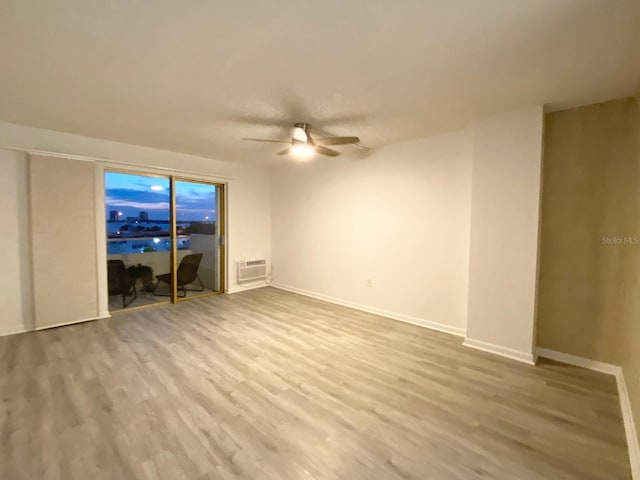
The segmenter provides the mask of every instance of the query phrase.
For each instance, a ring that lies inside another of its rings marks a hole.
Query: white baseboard
[[[464,336],[466,331],[462,328],[456,327],[398,313],[376,308],[337,298],[285,285],[275,283],[271,285],[272,287],[310,297],[357,310],[381,316],[430,329],[458,336]]]
[[[626,385],[622,369],[620,369],[616,377],[619,395],[628,448],[633,479],[640,479],[640,447],[630,399]]]
[[[465,338],[463,345],[467,347],[493,354],[508,358],[531,365],[535,365],[535,361],[536,359],[532,353],[523,352],[506,347],[470,338]]]
[[[110,318],[112,316],[107,312],[100,312],[99,316],[76,320],[59,324],[41,327],[27,328],[21,325],[9,326],[0,328],[0,336],[5,336],[22,333],[42,330],[80,323],[102,319]]]
[[[261,281],[261,282],[244,285],[234,285],[228,288],[224,293],[231,294],[265,287],[269,285],[267,281]]]
[[[556,361],[615,376],[617,385],[621,409],[628,449],[633,479],[640,480],[640,446],[638,439],[637,431],[631,407],[631,402],[624,377],[623,369],[619,366],[593,360],[544,348],[537,348],[536,351],[539,356]]]
[[[621,407],[627,442],[633,479],[640,479],[640,445],[638,441],[637,431],[632,411],[631,404],[622,369],[620,367],[616,377]]]
[[[549,349],[539,347],[535,349],[538,356],[563,363],[595,371],[612,375],[617,375],[621,368],[618,366],[581,357]]]
[[[53,325],[37,327],[33,330],[37,331],[44,330],[65,326],[92,321],[109,318],[111,318],[111,314],[106,314],[108,315],[103,315],[95,317],[91,317],[72,321],[62,323]]]
[[[22,325],[9,325],[11,326],[0,327],[0,336],[7,336],[22,333],[29,331],[30,330],[26,328]]]

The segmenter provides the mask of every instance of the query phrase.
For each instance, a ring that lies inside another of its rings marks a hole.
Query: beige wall
[[[636,100],[630,98],[550,114],[546,116],[541,234],[541,244],[537,338],[539,346],[595,360],[623,366],[624,372],[636,418],[640,418],[640,116]]]
[[[631,253],[627,269],[630,279],[629,283],[627,301],[629,312],[624,318],[622,345],[622,366],[633,410],[636,428],[640,427],[640,299],[638,294],[640,290],[640,244]],[[635,99],[635,108],[634,112],[636,135],[636,145],[635,164],[640,166],[640,90]],[[634,221],[637,227],[640,223],[640,203],[637,203],[638,198],[636,197]],[[636,185],[636,192],[640,190],[640,176],[637,169],[634,178]],[[637,430],[638,439],[640,443],[640,430]],[[640,236],[640,227],[637,232]]]

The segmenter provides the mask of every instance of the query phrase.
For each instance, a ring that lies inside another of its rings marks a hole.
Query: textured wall
[[[541,244],[537,338],[539,346],[591,359],[623,366],[625,378],[635,410],[636,423],[640,423],[640,114],[637,99],[630,98],[550,114],[546,116],[541,232]]]
[[[632,405],[639,442],[640,440],[640,318],[640,244],[634,249],[627,267],[627,271],[631,280],[629,283],[627,301],[629,308],[629,314],[625,316],[622,332],[622,364],[624,375]],[[640,92],[635,98],[635,107],[634,111],[636,134],[636,165],[640,165]],[[640,176],[637,169],[633,178],[636,183],[636,190],[640,182]],[[636,202],[635,217],[636,226],[639,222],[640,213]]]
[[[640,244],[618,243],[614,238],[633,237],[640,234],[638,171],[634,117],[635,104],[632,98],[550,114],[546,116],[542,211],[538,325],[538,346],[615,364],[621,363],[620,332],[623,318],[630,308],[628,283],[634,270],[628,263],[640,253]]]

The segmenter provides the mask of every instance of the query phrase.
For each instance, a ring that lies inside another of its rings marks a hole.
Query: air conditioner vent
[[[267,274],[266,259],[262,259],[260,260],[240,261],[236,262],[237,283],[267,278]]]

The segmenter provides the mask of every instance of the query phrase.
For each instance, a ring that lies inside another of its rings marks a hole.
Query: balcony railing
[[[107,255],[121,255],[171,251],[172,246],[170,237],[154,236],[139,236],[141,237],[117,238],[107,238]],[[177,250],[188,250],[190,247],[190,235],[178,235],[176,239]]]

